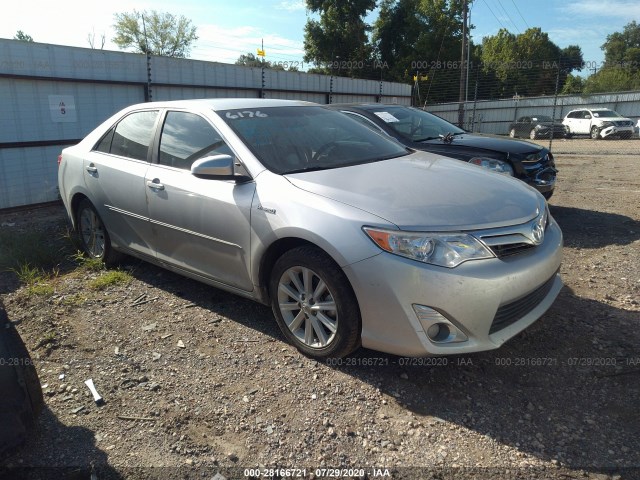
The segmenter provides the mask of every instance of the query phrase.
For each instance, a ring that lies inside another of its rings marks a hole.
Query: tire
[[[44,401],[39,379],[35,367],[23,342],[15,328],[9,321],[1,301],[0,304],[0,367],[0,414],[0,461],[10,454],[27,440],[30,430],[35,426],[38,416],[44,408]]]
[[[288,341],[304,354],[315,359],[340,358],[350,354],[360,346],[361,322],[360,313],[355,295],[344,273],[326,253],[314,246],[301,246],[288,251],[277,260],[271,272],[269,287],[272,309],[278,325]]]
[[[538,137],[537,136],[535,129],[532,129],[529,134],[529,138],[532,140],[534,140]]]
[[[590,134],[591,139],[596,140],[600,139],[600,130],[597,126],[593,126],[591,129]]]
[[[551,191],[545,192],[542,193],[543,197],[548,201],[552,196],[554,192],[552,189]]]
[[[512,128],[509,132],[509,137],[512,138],[516,138],[516,133],[515,128]]]
[[[78,205],[76,216],[76,227],[80,243],[84,252],[88,257],[101,259],[105,264],[110,265],[117,263],[123,256],[112,248],[109,235],[100,216],[91,202],[85,198]]]

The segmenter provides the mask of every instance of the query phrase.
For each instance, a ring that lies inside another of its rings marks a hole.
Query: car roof
[[[245,108],[259,108],[272,107],[295,106],[319,106],[319,104],[309,102],[293,100],[267,99],[245,98],[216,98],[214,99],[197,99],[151,102],[132,105],[131,108],[192,108],[196,107],[201,108],[209,108],[213,110],[223,110]]]

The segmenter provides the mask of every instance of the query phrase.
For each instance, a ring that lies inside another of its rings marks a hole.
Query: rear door
[[[90,193],[91,200],[104,222],[113,243],[117,246],[126,248],[145,254],[154,255],[151,228],[148,220],[145,181],[145,176],[150,163],[150,146],[154,135],[159,114],[158,110],[143,110],[130,113],[123,118],[107,132],[83,161],[85,185]]]
[[[250,218],[251,204],[255,189],[254,181],[250,181],[239,184],[234,181],[195,177],[190,171],[193,162],[205,156],[223,154],[235,155],[225,140],[211,124],[201,115],[185,111],[168,111],[164,119],[155,162],[148,169],[145,180],[148,199],[148,210],[157,247],[156,252],[158,259],[180,268],[249,292],[254,288],[250,278]]]
[[[528,136],[531,129],[531,121],[530,117],[521,117],[516,124],[517,136]]]

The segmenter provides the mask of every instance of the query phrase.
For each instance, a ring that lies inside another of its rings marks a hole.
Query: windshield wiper
[[[337,166],[333,165],[331,166],[318,166],[306,167],[283,172],[282,175],[293,174],[297,173],[310,172],[323,170],[335,168]]]
[[[436,139],[440,137],[424,137],[426,138],[416,139],[412,141],[418,142],[421,142]]]

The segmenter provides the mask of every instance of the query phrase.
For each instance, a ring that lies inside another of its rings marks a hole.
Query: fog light
[[[413,308],[427,336],[431,342],[439,344],[452,343],[460,343],[468,340],[468,337],[459,329],[454,325],[443,315],[434,309],[423,305],[414,304]]]

